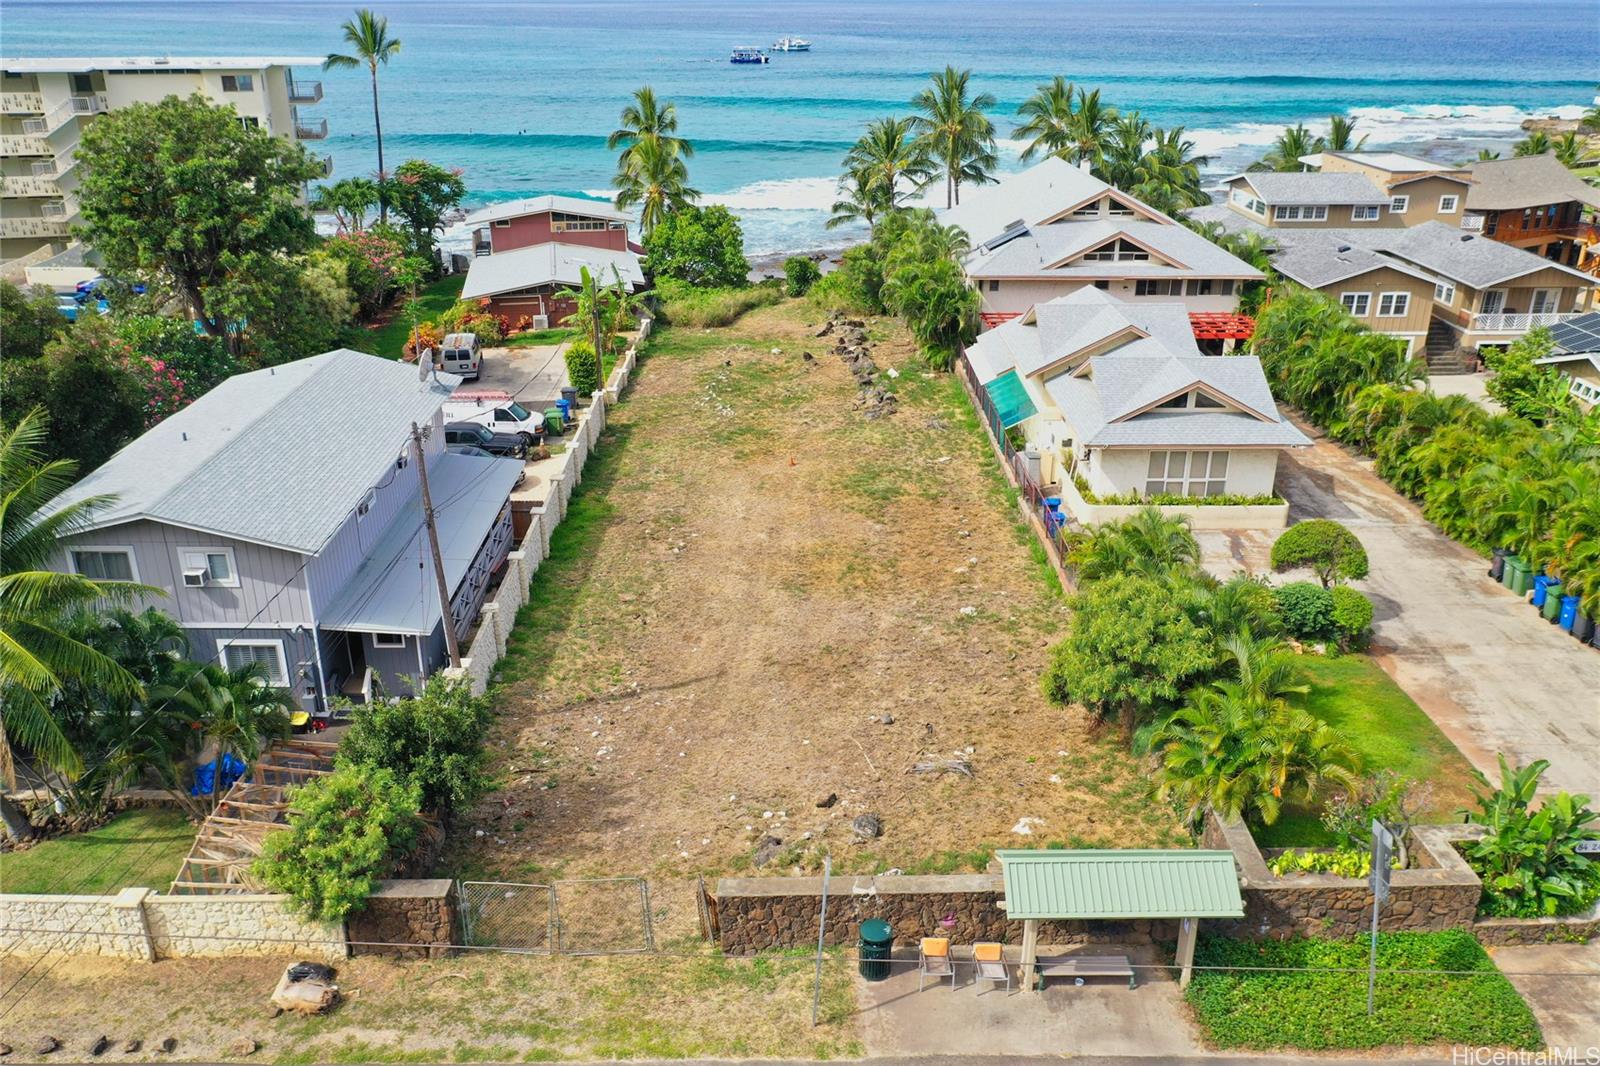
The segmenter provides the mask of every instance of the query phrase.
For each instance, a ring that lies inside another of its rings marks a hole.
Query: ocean
[[[549,192],[606,196],[615,160],[603,144],[631,90],[646,83],[679,106],[681,133],[695,142],[691,184],[741,215],[751,255],[839,246],[857,234],[823,228],[842,157],[867,120],[908,111],[907,102],[933,71],[949,63],[972,69],[975,89],[994,94],[1004,170],[1018,167],[1011,115],[1037,84],[1058,73],[1163,126],[1183,124],[1218,178],[1252,161],[1286,123],[1322,121],[1335,110],[1353,114],[1370,147],[1402,147],[1447,160],[1471,158],[1480,147],[1507,148],[1525,117],[1574,116],[1595,96],[1600,70],[1600,0],[1113,0],[864,0],[778,3],[771,0],[535,0],[531,2],[363,0],[385,15],[405,47],[380,77],[386,156],[391,165],[415,155],[464,169],[472,205]],[[0,55],[321,55],[341,48],[339,28],[358,0],[6,0],[0,19]],[[324,80],[325,100],[303,113],[329,119],[330,137],[312,150],[333,153],[336,177],[371,173],[377,164],[366,73],[298,68],[298,78]],[[813,40],[811,53],[775,53],[767,66],[733,66],[726,59],[736,44],[767,46],[785,34]],[[449,243],[466,241],[458,226]]]

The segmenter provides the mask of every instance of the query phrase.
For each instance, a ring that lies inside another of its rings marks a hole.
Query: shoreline
[[[753,284],[774,278],[781,279],[784,275],[784,264],[787,259],[798,256],[810,259],[817,264],[824,275],[836,267],[841,256],[851,245],[840,245],[823,249],[809,249],[783,253],[763,253],[746,257],[750,267],[747,277]]]

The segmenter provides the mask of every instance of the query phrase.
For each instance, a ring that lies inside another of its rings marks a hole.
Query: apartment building
[[[0,277],[63,286],[94,274],[71,239],[71,226],[78,221],[76,150],[86,123],[116,108],[198,93],[215,102],[233,105],[244,125],[265,128],[275,136],[311,143],[327,138],[327,120],[304,112],[322,100],[321,81],[296,81],[292,68],[320,66],[321,57],[99,57],[91,58],[0,58],[0,263]],[[331,157],[324,156],[325,167],[331,170]]]

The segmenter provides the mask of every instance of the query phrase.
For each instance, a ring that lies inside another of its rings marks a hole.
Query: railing
[[[42,218],[16,218],[0,219],[0,237],[13,238],[41,237],[46,238],[68,236],[69,228],[64,219],[48,219]]]
[[[30,92],[7,92],[0,94],[0,112],[9,113],[43,113],[44,105],[42,94]]]
[[[29,155],[52,155],[53,150],[46,139],[39,135],[0,135],[0,154],[20,156]]]
[[[22,127],[25,133],[34,134],[48,134],[53,132],[71,118],[80,116],[104,113],[109,109],[106,98],[101,94],[72,95],[40,118],[24,120]]]
[[[288,96],[290,102],[296,104],[314,104],[321,101],[323,94],[323,87],[320,81],[301,82],[292,80],[289,85]]]
[[[68,218],[71,212],[67,203],[63,200],[58,200],[40,205],[40,216],[47,219],[63,219]]]
[[[1481,232],[1484,227],[1484,216],[1479,214],[1468,214],[1461,217],[1459,225],[1462,230],[1474,232]]]
[[[295,124],[295,137],[302,140],[320,140],[327,138],[328,128],[327,119],[307,120],[296,119]]]
[[[0,196],[13,197],[61,196],[61,189],[53,179],[53,165],[49,172],[50,176],[6,176],[0,184]]]
[[[1476,314],[1472,316],[1470,327],[1474,332],[1508,333],[1522,333],[1538,327],[1551,325],[1577,317],[1577,313],[1504,313],[1502,314]]]
[[[321,177],[325,178],[332,175],[334,166],[333,156],[331,155],[324,155],[321,159]]]

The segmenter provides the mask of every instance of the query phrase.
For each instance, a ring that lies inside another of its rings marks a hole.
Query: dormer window
[[[1150,252],[1127,240],[1120,238],[1114,242],[1110,242],[1084,254],[1081,261],[1086,262],[1130,262],[1149,261]]]

